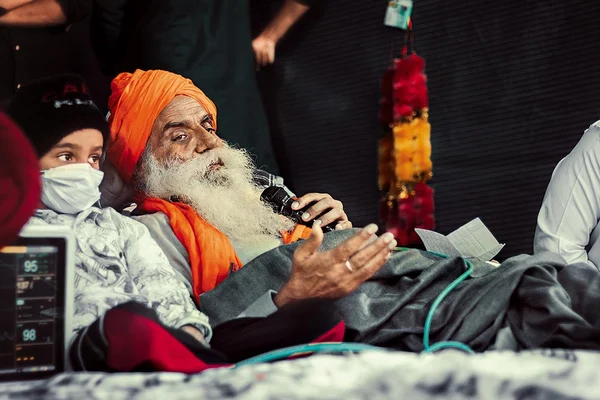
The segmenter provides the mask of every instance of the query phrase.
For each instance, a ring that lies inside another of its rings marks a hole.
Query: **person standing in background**
[[[250,0],[251,26],[252,37],[255,37],[253,44],[257,61],[257,82],[263,105],[269,126],[270,137],[275,151],[275,157],[278,168],[278,175],[282,176],[293,188],[294,180],[294,175],[290,167],[290,161],[288,155],[289,150],[285,142],[280,124],[282,118],[279,108],[279,93],[277,83],[285,68],[286,53],[294,50],[294,38],[281,46],[277,46],[283,36],[277,33],[282,31],[276,22],[281,20],[280,15],[285,15],[285,10],[289,3],[285,3],[285,0]],[[322,5],[324,1],[314,0],[304,0],[301,5],[307,9]],[[277,66],[273,65],[277,53],[279,53]],[[320,14],[318,9],[314,9],[312,14]],[[312,19],[319,16],[311,15]],[[276,38],[274,45],[272,38]]]
[[[256,58],[257,66],[263,67],[275,62],[276,46],[283,37],[302,15],[307,12],[312,5],[318,2],[318,0],[285,0],[274,17],[256,38],[252,41],[252,45]]]
[[[166,2],[158,0],[97,0],[93,19],[92,36],[104,70],[108,75],[113,76],[120,72],[132,72],[137,69],[161,69],[176,73],[192,80],[196,86],[201,87],[227,117],[220,121],[219,134],[230,143],[249,150],[255,155],[258,166],[276,172],[277,166],[273,152],[267,120],[256,80],[256,66],[265,66],[275,61],[275,49],[279,41],[301,16],[305,14],[313,1],[303,0],[285,0],[277,14],[261,33],[253,41],[250,26],[249,1],[229,0],[179,0]]]
[[[17,91],[22,85],[44,77],[71,72],[83,76],[90,84],[91,90],[96,94],[95,101],[101,105],[101,109],[105,112],[108,93],[108,82],[101,72],[90,44],[89,24],[88,17],[92,13],[93,1],[63,0],[0,0],[0,109],[5,109]]]
[[[600,270],[600,121],[597,121],[586,130],[577,145],[558,163],[553,172],[544,197],[537,219],[537,225],[534,238],[534,254],[546,252],[552,252],[560,255],[569,263],[585,263]]]

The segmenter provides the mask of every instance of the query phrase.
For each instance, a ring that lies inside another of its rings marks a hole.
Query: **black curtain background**
[[[447,234],[475,217],[481,217],[498,239],[506,244],[500,258],[531,251],[537,213],[554,166],[572,148],[588,125],[600,118],[600,2],[579,0],[564,1],[552,0],[460,1],[416,0],[413,16],[418,53],[426,59],[429,81],[433,155],[437,231]],[[380,78],[389,63],[392,40],[402,40],[402,32],[382,26],[386,5],[384,0],[329,0],[314,8],[279,46],[275,65],[260,72],[259,77],[283,174],[296,192],[325,191],[344,201],[348,213],[357,227],[378,219],[377,164],[377,141],[381,132],[377,118]],[[253,5],[255,28],[257,32],[279,4],[256,0]]]

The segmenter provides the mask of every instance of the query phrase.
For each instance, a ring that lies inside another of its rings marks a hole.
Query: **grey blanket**
[[[476,264],[473,276],[450,293],[437,309],[431,328],[431,342],[454,340],[467,344],[478,352],[491,348],[525,348],[556,347],[600,350],[600,271],[585,264],[566,265],[558,255],[545,254],[533,256],[522,255],[508,259],[496,268]],[[362,284],[356,292],[338,301],[337,305],[354,339],[361,342],[402,350],[418,352],[423,350],[423,329],[427,313],[438,294],[466,270],[465,262],[459,258],[444,259],[418,250],[397,252],[372,279]],[[202,311],[209,315],[213,324],[234,318],[268,290],[279,290],[290,274],[292,253],[297,245],[282,246],[262,255],[231,276],[215,289],[201,296]],[[335,246],[353,232],[333,232],[326,235],[324,249]],[[505,346],[506,340],[498,341],[500,332],[509,333],[511,346]]]

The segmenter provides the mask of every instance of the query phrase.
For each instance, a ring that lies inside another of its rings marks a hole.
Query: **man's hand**
[[[188,333],[201,343],[206,345],[207,344],[205,339],[202,333],[196,328],[190,325],[186,325],[181,328],[181,329],[186,332]]]
[[[275,51],[277,44],[280,40],[295,23],[299,19],[308,11],[309,7],[294,0],[285,0],[282,5],[278,13],[261,34],[253,40],[252,45],[255,55],[258,67],[264,67],[275,62]]]
[[[276,40],[273,39],[265,35],[260,35],[252,41],[252,45],[255,55],[257,66],[264,67],[270,64],[273,64],[275,60],[275,49],[277,44]]]
[[[301,197],[294,202],[291,209],[298,210],[302,209],[312,202],[316,202],[303,213],[302,220],[308,222],[318,217],[318,220],[321,221],[321,226],[326,226],[335,222],[335,230],[349,229],[352,228],[352,224],[344,211],[342,202],[334,199],[328,194],[310,193]]]
[[[386,233],[374,241],[373,236],[377,229],[377,225],[371,224],[332,250],[324,252],[317,252],[323,240],[323,233],[319,223],[315,223],[310,237],[298,246],[293,256],[292,273],[289,280],[275,297],[274,301],[276,305],[280,307],[293,300],[312,298],[318,298],[339,299],[353,292],[362,283],[371,277],[375,272],[379,270],[390,256],[392,250],[397,244],[391,233]]]

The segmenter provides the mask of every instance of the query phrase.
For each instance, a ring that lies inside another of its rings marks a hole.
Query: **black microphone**
[[[292,209],[292,204],[297,200],[290,196],[284,188],[275,186],[272,186],[265,189],[262,193],[260,199],[272,207],[275,212],[286,217],[296,223],[307,226],[312,226],[313,221],[307,222],[301,219],[303,212],[317,202],[312,202],[303,209],[297,210]],[[330,225],[321,227],[324,232],[334,231],[334,230]]]

